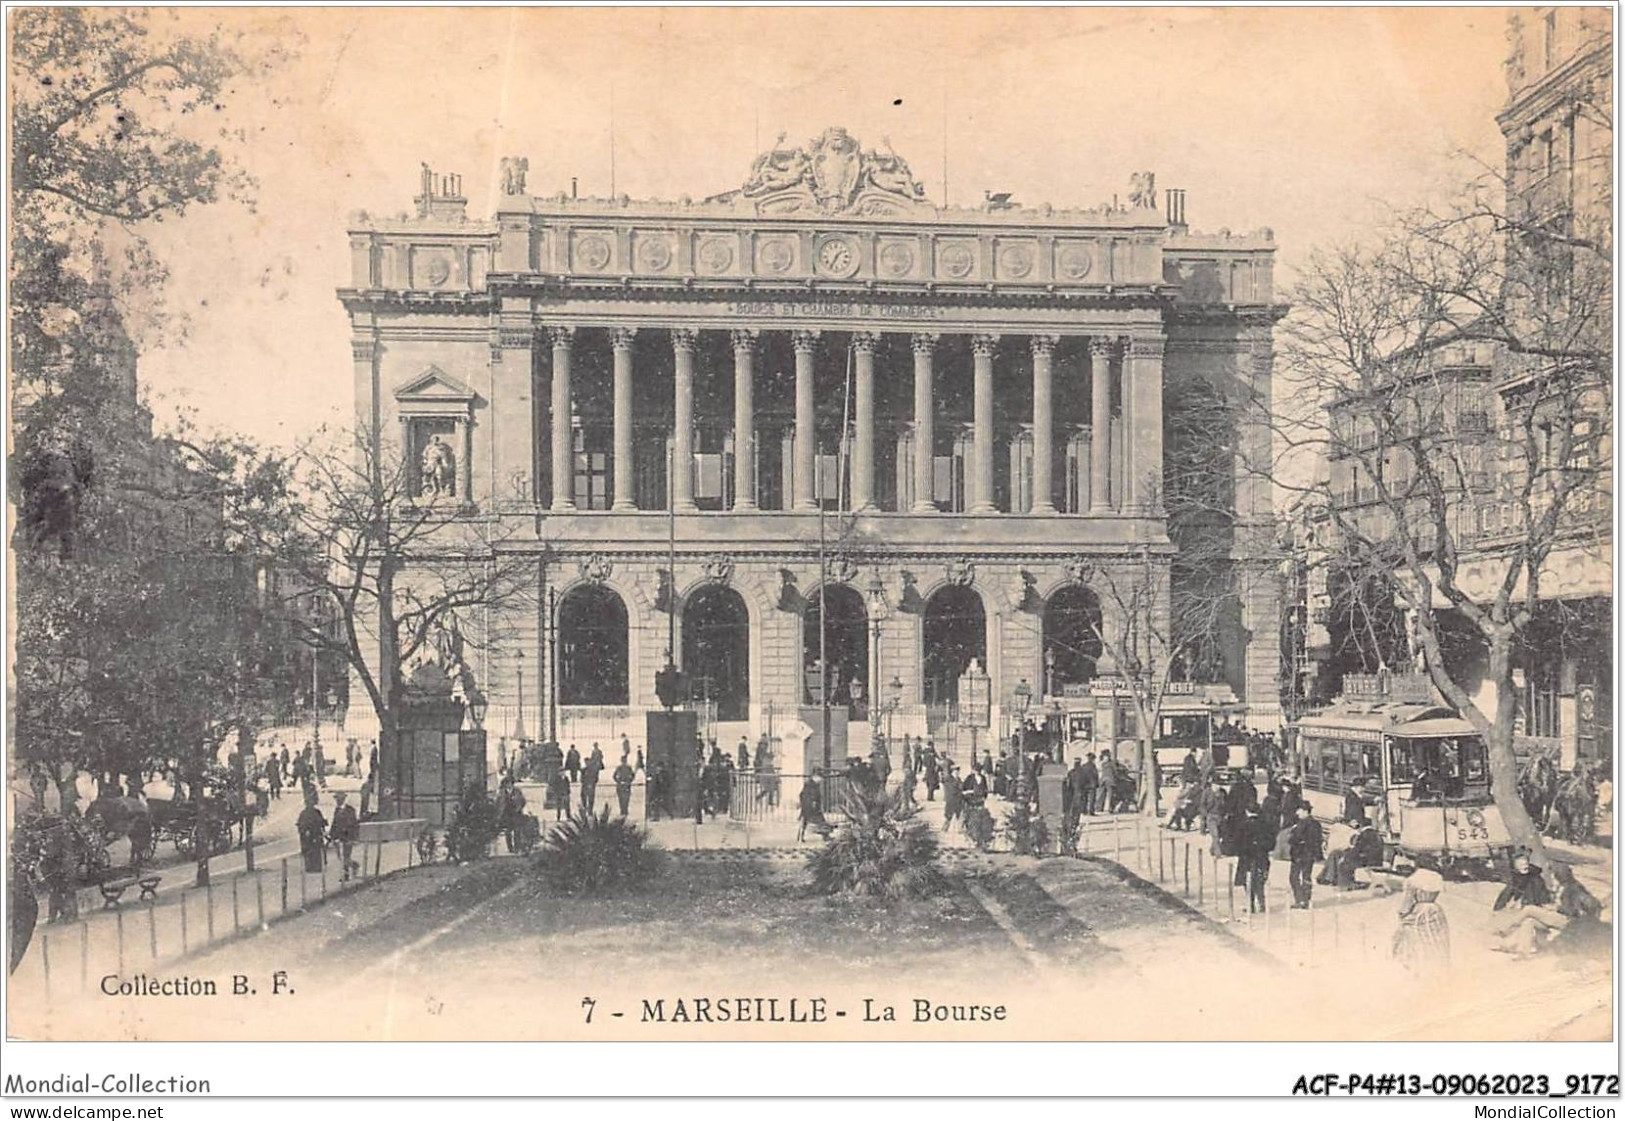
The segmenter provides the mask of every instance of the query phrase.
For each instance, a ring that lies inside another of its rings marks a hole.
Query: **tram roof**
[[[1316,732],[1385,732],[1422,736],[1460,735],[1473,733],[1471,725],[1448,707],[1417,703],[1366,703],[1348,707],[1336,706],[1318,715],[1301,718],[1296,724],[1301,730]]]

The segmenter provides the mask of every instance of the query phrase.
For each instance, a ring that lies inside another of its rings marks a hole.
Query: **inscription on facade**
[[[861,301],[827,300],[807,302],[752,300],[729,303],[730,313],[735,315],[795,319],[818,318],[890,319],[897,320],[934,320],[943,318],[944,309],[936,306],[886,304]]]

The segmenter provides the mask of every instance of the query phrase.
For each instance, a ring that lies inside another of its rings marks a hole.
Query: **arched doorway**
[[[1065,685],[1085,683],[1094,677],[1102,648],[1099,629],[1102,615],[1097,595],[1082,585],[1067,585],[1051,595],[1045,605],[1043,616],[1042,646],[1046,679],[1046,695],[1059,695]]]
[[[803,702],[810,705],[816,703],[812,690],[814,670],[820,658],[820,625],[824,626],[823,645],[824,657],[831,669],[833,687],[830,697],[832,705],[847,704],[851,720],[866,720],[869,683],[869,661],[867,612],[861,595],[846,585],[830,584],[808,596],[803,616],[803,665],[804,669]],[[828,602],[827,622],[823,620],[823,607],[826,597]],[[851,687],[854,682],[859,686],[856,698]]]
[[[940,704],[956,699],[959,679],[974,658],[987,670],[986,629],[985,611],[979,596],[969,588],[949,585],[935,592],[926,603],[922,629],[924,698],[927,704]]]
[[[749,719],[749,619],[746,604],[738,592],[719,585],[710,585],[695,592],[684,605],[682,623],[683,668],[688,678],[691,698],[696,701],[712,700],[717,704],[716,717],[718,721],[740,721]]]
[[[558,606],[558,679],[559,703],[565,705],[623,705],[628,703],[628,613],[618,593],[599,585],[582,585],[567,593]]]

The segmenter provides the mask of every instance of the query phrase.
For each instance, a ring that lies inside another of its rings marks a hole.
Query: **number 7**
[[[592,1017],[596,1004],[595,999],[590,997],[584,997],[581,1002],[582,1006],[586,1008],[586,1013],[585,1022],[590,1025]]]

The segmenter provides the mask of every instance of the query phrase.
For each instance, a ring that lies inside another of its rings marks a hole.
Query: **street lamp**
[[[1016,742],[1019,751],[1025,752],[1025,716],[1032,698],[1032,690],[1026,679],[1022,678],[1013,691],[1013,697],[1017,711],[1017,729]]]
[[[516,650],[517,686],[518,703],[512,737],[516,742],[522,744],[527,737],[523,718],[524,696],[524,650]]]
[[[874,686],[870,691],[871,700],[878,704],[881,693],[881,644],[882,624],[889,615],[890,609],[882,579],[877,566],[867,589],[869,602],[868,611],[873,628],[874,641],[873,648],[873,678]],[[887,741],[888,751],[890,744],[890,728],[888,724]]]

